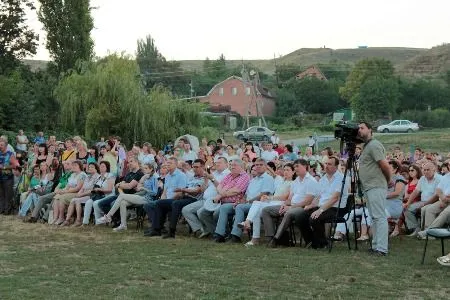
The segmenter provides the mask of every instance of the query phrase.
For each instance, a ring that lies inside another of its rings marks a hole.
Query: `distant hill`
[[[430,49],[414,48],[388,47],[370,47],[366,48],[346,49],[312,48],[303,48],[276,59],[278,64],[295,64],[303,66],[309,66],[313,64],[334,62],[353,65],[358,61],[365,58],[371,58],[375,57],[384,58],[391,61],[397,67],[419,55],[426,53]],[[268,60],[244,60],[257,67],[262,71],[269,74],[273,74],[275,70],[275,66],[273,58]],[[203,60],[180,60],[181,64],[184,69],[191,70],[202,70]],[[227,64],[232,67],[241,65],[242,60],[227,60]]]
[[[437,74],[449,69],[450,59],[450,45],[443,45],[431,49],[413,48],[391,47],[375,47],[348,49],[308,48],[299,49],[282,57],[277,58],[277,64],[296,64],[306,67],[315,64],[323,63],[324,64],[332,62],[339,64],[348,64],[353,65],[358,61],[365,58],[384,58],[391,61],[396,68],[398,73],[410,76],[423,76]],[[245,60],[245,62],[253,65],[265,73],[269,74],[273,74],[275,70],[275,64],[273,59],[260,59],[256,60]],[[182,68],[186,70],[196,70],[201,72],[203,67],[203,60],[180,60]],[[46,67],[46,61],[26,60],[24,62],[30,65],[33,70]],[[242,60],[227,60],[228,67],[237,67],[242,64]]]
[[[443,45],[434,47],[419,55],[405,62],[398,68],[398,72],[407,76],[412,77],[420,77],[427,76],[434,77],[450,70],[450,44],[445,44]]]

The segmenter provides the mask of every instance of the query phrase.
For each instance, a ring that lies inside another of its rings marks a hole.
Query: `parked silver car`
[[[233,136],[237,139],[241,140],[260,141],[270,141],[270,138],[273,134],[275,132],[265,127],[255,126],[254,126],[242,131],[237,131],[233,133]]]
[[[380,132],[386,133],[393,132],[406,132],[411,133],[419,130],[419,125],[410,121],[406,120],[395,120],[390,123],[385,125],[378,126],[377,131]]]

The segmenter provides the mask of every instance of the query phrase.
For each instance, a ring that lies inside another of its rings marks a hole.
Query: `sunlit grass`
[[[114,233],[107,227],[80,229],[69,228],[61,229],[42,224],[25,224],[12,217],[0,217],[0,299],[169,299],[281,299],[316,298],[321,299],[352,298],[356,299],[369,298],[414,298],[449,299],[448,270],[437,264],[435,258],[440,255],[439,241],[430,241],[428,255],[424,266],[420,265],[423,242],[404,237],[392,240],[390,254],[383,258],[371,257],[367,253],[368,244],[360,245],[359,251],[349,251],[344,244],[337,244],[331,253],[295,247],[271,249],[261,246],[248,249],[242,245],[218,244],[188,237],[184,225],[179,225],[181,233],[175,240],[163,240],[159,238],[147,238],[131,229],[124,233]]]

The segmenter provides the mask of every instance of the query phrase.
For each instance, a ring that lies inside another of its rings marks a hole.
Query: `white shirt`
[[[279,138],[278,136],[274,135],[272,135],[271,138],[270,137],[272,143],[274,144],[278,144],[280,139]]]
[[[278,158],[278,153],[274,150],[270,150],[272,151],[262,151],[261,156],[262,159],[267,162],[274,160],[277,156]]]
[[[337,192],[340,193],[342,185],[343,175],[340,171],[336,171],[331,178],[328,178],[328,175],[326,174],[320,179],[319,184],[320,191],[319,206],[323,206],[327,202],[328,202],[333,194]],[[340,205],[340,208],[344,208],[347,203],[348,194],[349,180],[346,180]],[[338,207],[339,201],[332,205],[334,207]]]
[[[442,176],[438,185],[437,184],[437,188],[441,190],[442,191],[444,196],[446,196],[450,195],[450,173],[445,174],[447,175]]]
[[[182,157],[182,158],[184,161],[188,161],[188,160],[192,161],[192,162],[198,158],[197,154],[193,151],[191,150],[188,152],[185,151]]]
[[[214,184],[210,181],[209,180],[208,186],[205,190],[203,194],[203,199],[210,199],[214,198],[217,194],[217,190]],[[212,172],[212,174],[215,180],[219,183],[230,173],[230,169],[226,169],[221,172],[216,171],[218,170]]]
[[[418,183],[418,187],[421,193],[421,202],[425,202],[429,200],[432,195],[436,192],[436,188],[440,182],[442,176],[436,173],[435,173],[432,180],[430,182],[424,175],[420,178]]]
[[[311,195],[314,197],[318,195],[319,193],[319,185],[317,181],[308,173],[307,173],[303,179],[302,181],[299,176],[295,179],[291,185],[291,189],[290,192],[292,195],[291,201],[291,205],[299,203],[304,200],[304,199],[307,195]]]

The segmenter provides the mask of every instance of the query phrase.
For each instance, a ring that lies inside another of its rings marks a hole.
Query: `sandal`
[[[71,226],[73,227],[77,227],[82,226],[82,222],[81,221],[77,221]]]
[[[66,220],[64,222],[60,224],[61,227],[68,226],[70,225],[70,221]]]
[[[369,240],[369,236],[367,235],[362,235],[356,240],[359,241],[364,241]]]
[[[444,266],[450,266],[450,256],[446,255],[447,256],[438,257],[437,260],[438,263]]]
[[[335,235],[331,238],[335,241],[342,242],[344,239],[344,235],[342,234],[338,235]]]
[[[64,220],[60,219],[58,219],[52,224],[55,225],[60,225],[64,223]]]
[[[399,231],[395,230],[390,234],[390,237],[395,237],[399,235]]]

